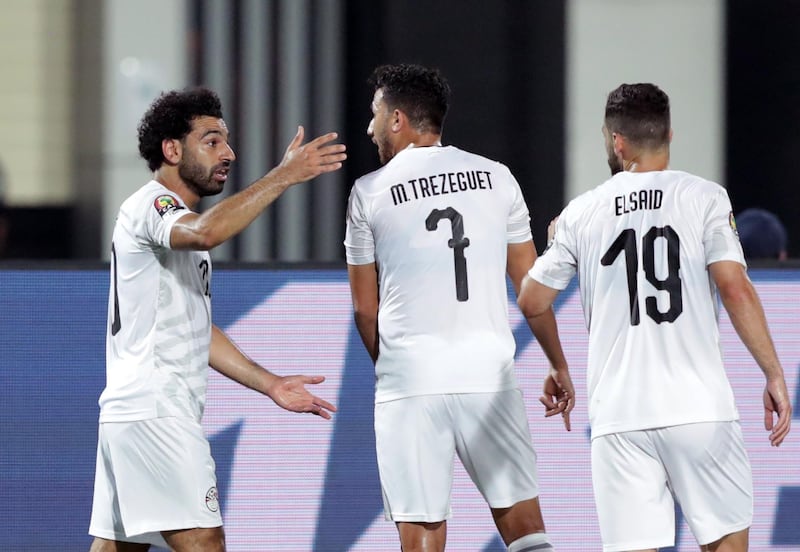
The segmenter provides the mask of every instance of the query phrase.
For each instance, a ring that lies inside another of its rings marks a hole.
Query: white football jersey
[[[120,208],[113,233],[106,356],[107,383],[99,401],[101,422],[131,421],[170,416],[201,418],[205,402],[211,330],[210,282],[211,262],[207,251],[170,250],[170,232],[175,222],[189,211],[178,195],[152,180],[127,199]]]
[[[577,197],[561,212],[552,244],[528,272],[532,278],[554,289],[564,289],[577,271],[585,319],[589,332],[588,373],[589,415],[593,436],[696,422],[738,420],[734,397],[723,366],[718,325],[718,301],[715,287],[706,266],[724,259],[745,264],[726,190],[719,185],[684,172],[667,170],[641,173],[620,172],[600,186]]]
[[[347,262],[352,265],[377,263],[379,286],[379,356],[376,363],[376,402],[382,402],[415,395],[498,391],[517,387],[513,364],[515,343],[508,319],[506,264],[508,244],[532,240],[528,211],[517,181],[505,165],[451,146],[407,147],[382,168],[355,181],[349,200],[345,243]]]

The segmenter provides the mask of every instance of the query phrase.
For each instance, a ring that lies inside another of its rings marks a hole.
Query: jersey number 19
[[[669,226],[651,227],[642,238],[643,269],[647,280],[655,289],[669,292],[669,309],[665,312],[659,311],[656,296],[646,296],[645,301],[647,315],[657,323],[672,322],[682,313],[682,283],[679,276],[680,260],[680,240],[676,232]],[[625,229],[617,237],[601,259],[601,265],[606,266],[612,265],[620,253],[624,252],[625,258],[630,310],[630,325],[638,325],[640,321],[637,272],[638,268],[638,254],[636,233],[634,229]],[[664,279],[656,277],[655,262],[655,241],[660,238],[666,240],[667,275]]]

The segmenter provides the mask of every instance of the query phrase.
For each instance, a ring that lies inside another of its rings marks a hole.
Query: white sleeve
[[[513,191],[514,196],[507,224],[507,239],[508,243],[523,243],[532,240],[532,234],[530,226],[530,214],[519,185],[514,176],[508,170],[508,175]]]
[[[577,242],[572,225],[570,223],[569,205],[562,212],[558,219],[553,240],[543,254],[537,258],[533,266],[529,271],[529,276],[540,283],[551,288],[561,290],[566,288],[576,273],[577,267]]]
[[[725,189],[717,185],[715,192],[712,196],[705,214],[703,242],[706,259],[706,265],[719,261],[734,261],[746,266],[742,249],[735,227],[735,222],[729,197]]]
[[[366,215],[362,197],[358,192],[358,187],[354,185],[349,196],[346,220],[346,233],[344,243],[347,263],[353,265],[369,264],[375,261],[374,238]]]
[[[183,216],[191,212],[175,194],[162,191],[144,196],[146,204],[138,208],[145,210],[139,237],[145,242],[166,248],[170,248],[170,235],[173,225]]]

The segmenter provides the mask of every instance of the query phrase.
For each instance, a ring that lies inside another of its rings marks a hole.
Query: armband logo
[[[738,238],[739,238],[739,236],[738,232],[734,215],[732,211],[729,214],[729,224],[732,230],[734,235]]]
[[[184,208],[176,199],[176,198],[170,195],[160,195],[154,202],[154,206],[160,216],[164,217],[163,216],[170,211],[184,209]]]

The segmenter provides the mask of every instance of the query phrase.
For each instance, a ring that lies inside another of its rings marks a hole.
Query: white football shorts
[[[99,423],[97,461],[93,503],[89,534],[111,540],[167,546],[160,531],[223,526],[216,485],[215,466],[202,426],[192,419],[170,417],[131,422]]]
[[[700,545],[711,543],[726,535],[750,527],[753,515],[753,491],[751,467],[745,450],[741,427],[738,421],[698,423],[604,435],[592,440],[592,479],[604,551],[609,552],[667,547],[675,544],[675,499],[679,504],[688,525]]]
[[[397,522],[435,522],[447,519],[451,516],[450,503],[455,453],[491,508],[504,508],[538,496],[537,463],[521,392],[514,389],[500,392],[414,396],[375,405],[375,426],[377,457],[386,519]]]

